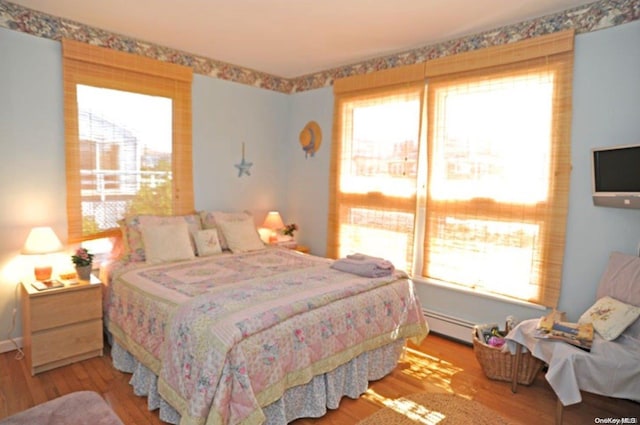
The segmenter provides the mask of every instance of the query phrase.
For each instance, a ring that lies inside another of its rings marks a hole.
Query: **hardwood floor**
[[[318,419],[302,419],[295,421],[293,425],[340,425],[353,424],[380,409],[385,400],[398,398],[411,393],[427,391],[450,392],[475,400],[493,409],[506,419],[523,424],[553,424],[556,401],[555,396],[541,373],[530,387],[520,386],[516,394],[511,393],[509,383],[489,380],[484,376],[470,346],[449,340],[431,333],[419,347],[410,345],[405,357],[394,371],[382,380],[372,383],[368,392],[355,401],[344,397],[339,408]],[[146,405],[146,398],[135,396],[129,384],[130,375],[119,372],[112,367],[110,355],[91,359],[36,375],[31,377],[24,361],[16,360],[14,351],[0,354],[0,419],[56,397],[78,390],[92,390],[100,393],[126,425],[161,424],[157,412],[148,412]],[[564,424],[594,424],[597,418],[633,417],[637,423],[640,419],[640,404],[629,401],[597,396],[584,393],[582,404],[565,407],[564,412]]]

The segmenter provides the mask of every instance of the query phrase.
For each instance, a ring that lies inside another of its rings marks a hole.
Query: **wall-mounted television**
[[[592,188],[594,205],[611,207],[640,209],[640,144],[632,145],[592,148]]]

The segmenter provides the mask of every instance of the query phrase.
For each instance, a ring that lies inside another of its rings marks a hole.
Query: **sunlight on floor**
[[[410,400],[404,399],[389,399],[377,393],[373,390],[369,389],[364,396],[370,400],[375,401],[395,411],[400,414],[405,416],[409,419],[418,424],[432,425],[436,425],[447,417],[442,413],[435,410],[431,410],[422,405],[416,403]]]
[[[401,373],[407,375],[420,382],[431,385],[443,390],[442,393],[454,393],[452,386],[452,377],[465,369],[461,368],[441,359],[427,354],[409,346],[405,346],[405,350],[400,362]],[[370,387],[362,397],[380,405],[387,407],[408,418],[417,424],[436,425],[445,419],[445,415],[437,410],[431,410],[424,406],[402,397],[390,398],[378,393]]]
[[[402,373],[421,381],[425,381],[451,392],[451,380],[454,375],[465,370],[441,359],[426,354],[420,351],[407,346],[405,350],[403,358],[401,359]]]

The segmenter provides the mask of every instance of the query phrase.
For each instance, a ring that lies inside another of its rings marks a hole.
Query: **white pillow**
[[[147,262],[153,264],[192,259],[195,257],[190,238],[188,224],[184,223],[179,223],[141,226],[141,230]]]
[[[219,223],[225,221],[240,221],[248,219],[254,219],[251,213],[247,211],[241,212],[206,211],[200,211],[199,213],[202,225],[204,229],[216,228],[220,230]],[[230,248],[222,231],[219,231],[218,236],[222,249],[227,250]]]
[[[218,227],[221,229],[230,250],[235,253],[252,251],[265,248],[264,244],[260,238],[258,231],[257,231],[252,218],[249,218],[244,220],[228,221],[222,221],[217,223]]]
[[[199,230],[194,235],[195,242],[197,247],[198,255],[203,257],[221,253],[222,251],[221,245],[218,237],[218,233],[217,229],[211,229]]]
[[[601,298],[580,317],[579,323],[592,323],[595,330],[605,339],[610,341],[615,339],[640,316],[640,307],[636,307],[622,302],[608,296]]]

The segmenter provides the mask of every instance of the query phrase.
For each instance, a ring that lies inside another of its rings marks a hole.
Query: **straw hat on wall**
[[[302,147],[305,152],[305,157],[312,156],[317,152],[321,144],[322,138],[322,132],[320,127],[318,123],[314,121],[309,121],[305,126],[300,133],[299,137],[300,143]]]

